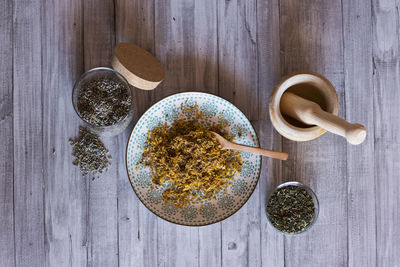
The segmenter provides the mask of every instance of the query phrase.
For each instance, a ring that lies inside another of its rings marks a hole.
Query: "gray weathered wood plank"
[[[374,142],[375,152],[376,218],[376,230],[377,266],[400,266],[400,261],[398,255],[400,248],[400,230],[398,226],[400,222],[400,197],[399,193],[400,185],[399,179],[400,167],[398,163],[400,159],[400,70],[400,19],[399,14],[400,2],[393,0],[373,0],[373,38],[374,86],[374,124],[375,138]]]
[[[217,2],[213,0],[205,0],[203,1],[194,1],[194,34],[192,57],[194,58],[195,69],[194,88],[201,91],[210,93],[217,94],[218,90],[218,51],[217,36],[218,32],[217,23]],[[221,254],[221,223],[198,228],[198,236],[199,240],[198,249],[199,258],[198,267],[221,266],[222,255]]]
[[[157,100],[167,95],[184,91],[202,91],[217,94],[218,90],[217,35],[217,17],[215,1],[192,1],[175,0],[170,2],[160,1],[155,1],[155,54],[161,61],[167,71],[166,79],[160,88],[156,89]],[[221,258],[220,248],[221,236],[220,223],[200,229],[174,225],[158,219],[158,240],[159,264],[169,266],[185,266],[189,265],[202,266],[220,264]]]
[[[117,188],[119,176],[120,165],[125,164],[120,159],[119,153],[123,153],[124,149],[120,138],[115,137],[111,138],[101,138],[113,157],[111,167],[99,179],[88,182],[89,195],[88,204],[88,238],[89,242],[88,263],[89,266],[118,266],[118,199]],[[110,0],[104,1],[84,1],[84,56],[85,70],[102,66],[110,66],[110,61],[115,41],[114,8],[114,2]]]
[[[120,266],[157,266],[158,258],[157,235],[157,222],[158,218],[149,211],[140,201],[135,195],[130,184],[126,173],[125,164],[121,164],[120,169],[118,189],[118,212],[119,238],[119,262]],[[136,44],[153,53],[154,51],[154,1],[136,1],[125,0],[116,2],[116,42],[128,42]],[[154,91],[146,91],[138,89],[133,89],[136,109],[134,121],[136,121],[149,106],[153,103],[154,95]],[[131,128],[129,128],[122,136],[121,145],[123,151],[125,147]],[[125,162],[125,152],[119,154],[119,162]]]
[[[260,217],[259,210],[260,212],[259,195],[259,187],[257,186],[247,203],[236,213],[221,223],[222,227],[222,266],[261,266],[260,235]]]
[[[14,226],[13,201],[14,197],[13,192],[13,180],[14,176],[13,171],[13,104],[13,92],[12,88],[13,84],[13,22],[12,1],[2,1],[0,4],[0,91],[0,180],[0,225],[3,225],[0,229],[0,266],[15,266],[14,249]]]
[[[136,44],[154,54],[154,47],[155,41],[154,30],[154,10],[155,12],[154,0],[143,1],[137,0],[119,0],[115,2],[116,39],[117,42],[128,42]],[[133,90],[136,103],[137,116],[141,116],[154,101],[157,90],[152,90],[150,91],[137,89]]]
[[[251,120],[258,120],[258,101],[257,78],[258,74],[257,67],[258,67],[257,60],[257,12],[256,1],[247,0],[245,1],[234,0],[230,1],[218,1],[218,49],[219,92],[220,96],[235,104]]]
[[[160,219],[157,222],[158,226],[157,227],[158,235],[157,239],[158,247],[158,266],[174,267],[187,266],[199,266],[199,255],[198,251],[199,247],[198,228],[185,226],[175,225]]]
[[[372,31],[371,2],[350,0],[343,2],[344,63],[345,79],[345,100],[346,120],[361,123],[366,127],[368,134],[366,141],[361,145],[355,146],[347,145],[347,162],[348,224],[348,266],[376,266],[376,243],[375,214],[375,193],[374,160],[374,127],[373,96],[373,91],[372,42],[371,29]]]
[[[295,180],[310,185],[319,198],[320,210],[318,221],[309,231],[299,236],[285,237],[285,266],[347,266],[347,220],[346,141],[342,138],[328,133],[315,140],[301,143],[283,139],[283,150],[289,153],[290,159],[282,164],[282,177],[284,181]],[[302,1],[287,0],[281,1],[280,10],[280,19],[281,63],[283,76],[295,71],[307,70],[319,72],[331,81],[338,93],[340,110],[339,115],[344,116],[343,43],[341,1]]]
[[[199,227],[199,259],[198,266],[202,266],[206,267],[211,266],[221,266],[222,257],[221,248],[221,223],[218,223],[207,226]]]
[[[44,245],[43,173],[42,168],[43,159],[42,142],[43,135],[42,124],[42,102],[41,97],[42,89],[41,78],[42,74],[41,57],[41,4],[39,0],[28,1],[22,0],[15,0],[13,6],[14,25],[13,30],[13,68],[14,86],[13,90],[14,140],[14,183],[14,211],[15,233],[15,252],[16,266],[42,266],[45,260]]]
[[[400,266],[396,252],[400,251],[398,227],[400,216],[397,210],[400,205],[399,188],[400,128],[400,33],[399,0],[372,0],[372,2],[343,0],[324,1],[266,0],[251,1],[139,0],[97,1],[7,0],[0,3],[0,221],[0,266],[261,266]],[[70,96],[73,83],[84,70],[99,66],[109,66],[114,41],[134,42],[156,55],[167,69],[167,77],[162,86],[151,92],[134,89],[137,110],[135,121],[150,105],[170,94],[185,91],[203,91],[218,94],[237,105],[251,120],[257,131],[262,146],[290,152],[291,160],[285,163],[264,158],[259,185],[248,203],[236,214],[224,222],[201,228],[177,226],[156,217],[141,204],[132,191],[125,172],[125,147],[130,129],[115,138],[103,138],[113,156],[111,169],[95,181],[86,180],[71,163],[72,159],[68,138],[77,134],[80,122],[73,112]],[[361,146],[349,146],[342,138],[327,134],[312,142],[296,143],[281,138],[271,126],[268,115],[268,100],[271,90],[281,76],[297,70],[317,71],[330,79],[338,91],[340,103],[340,115],[353,122],[363,123],[368,129],[368,138]],[[298,180],[310,185],[319,196],[321,211],[317,224],[308,233],[293,237],[284,237],[273,230],[265,216],[266,197],[277,184],[289,180]]]
[[[248,118],[254,122],[258,119],[258,74],[257,51],[257,7],[255,1],[218,1],[218,12],[219,84],[219,95],[230,101],[243,111]],[[261,266],[261,256],[260,245],[261,241],[260,230],[260,202],[259,187],[257,187],[248,202],[237,213],[221,223],[222,227],[222,266]]]
[[[48,0],[43,0],[42,4],[47,7],[43,9],[42,24],[42,48],[43,54],[42,58],[43,110],[43,162],[45,193],[45,234],[46,266],[87,266],[87,202],[86,177],[81,176],[78,168],[72,165],[71,149],[68,140],[78,134],[79,121],[73,109],[71,99],[73,85],[83,71],[83,30],[82,19],[83,13],[81,1],[72,1],[68,2]]]
[[[217,53],[218,49],[216,35],[216,14],[214,1],[191,1],[177,0],[169,1],[155,0],[155,53],[157,57],[162,63],[167,72],[165,80],[160,87],[156,89],[157,100],[174,93],[185,91],[203,91],[217,94],[217,80],[213,78],[218,72],[217,57]]]
[[[257,1],[257,26],[258,32],[257,36],[258,58],[258,102],[259,112],[258,116],[259,120],[257,129],[261,147],[282,151],[282,137],[274,130],[269,118],[268,100],[273,88],[280,78],[280,64],[279,1],[276,0],[272,1]],[[284,247],[283,236],[276,232],[268,223],[265,208],[268,196],[276,186],[281,183],[281,173],[282,161],[276,160],[263,157],[262,166],[262,170],[259,181],[260,215],[261,241],[260,245],[262,266],[284,266]]]

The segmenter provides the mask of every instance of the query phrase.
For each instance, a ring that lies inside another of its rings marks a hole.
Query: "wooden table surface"
[[[400,69],[400,33],[399,0],[200,0],[68,0],[2,0],[0,7],[0,266],[107,266],[400,266]],[[220,223],[204,227],[185,227],[172,224],[155,216],[140,203],[129,184],[124,165],[124,152],[130,129],[115,138],[103,139],[113,155],[112,168],[98,180],[92,181],[81,176],[79,170],[73,166],[69,138],[77,134],[80,123],[73,111],[71,96],[72,85],[84,71],[97,66],[109,66],[113,46],[119,42],[133,42],[152,52],[167,69],[167,77],[160,87],[150,92],[134,90],[137,109],[135,121],[152,104],[170,94],[187,91],[201,91],[216,94],[232,102],[244,112],[254,125],[263,147],[287,151],[291,156],[287,163],[264,158],[259,184],[247,204],[233,216]],[[349,146],[343,138],[328,134],[309,142],[293,142],[282,137],[272,128],[268,113],[268,99],[273,87],[283,75],[300,70],[315,71],[327,77],[337,89],[340,105],[339,115],[350,121],[364,124],[369,132],[366,141],[360,146]],[[316,191],[320,202],[320,214],[316,225],[305,234],[289,237],[276,233],[268,224],[265,214],[266,195],[278,184],[290,180],[300,181],[309,185]]]

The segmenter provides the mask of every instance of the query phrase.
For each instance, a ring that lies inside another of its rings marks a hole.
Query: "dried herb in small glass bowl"
[[[119,122],[127,116],[130,110],[132,101],[131,96],[129,93],[129,89],[121,82],[107,78],[100,78],[86,82],[80,89],[78,95],[78,101],[77,106],[79,114],[84,121],[97,126],[109,126]]]
[[[108,154],[108,150],[98,136],[94,134],[84,127],[80,127],[79,131],[79,135],[74,139],[69,140],[72,147],[72,154],[75,158],[72,164],[79,166],[82,174],[86,176],[90,173],[91,174],[96,175],[100,174],[108,168],[111,164],[110,160],[111,156]],[[93,179],[95,178],[93,175]]]
[[[284,233],[291,234],[301,233],[302,232],[309,228],[316,219],[318,212],[318,202],[314,193],[305,185],[295,182],[291,182],[280,185],[271,195],[268,200],[266,209],[268,218],[272,225],[278,230]]]
[[[119,73],[112,69],[103,67],[99,67],[90,70],[83,74],[76,83],[73,89],[72,100],[74,108],[79,118],[83,120],[88,128],[93,132],[101,136],[113,136],[118,134],[124,130],[130,123],[133,117],[133,100],[132,91],[126,79]]]

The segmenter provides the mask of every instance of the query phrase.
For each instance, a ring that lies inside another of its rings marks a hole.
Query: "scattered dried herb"
[[[241,171],[242,161],[240,153],[232,150],[222,150],[220,145],[211,131],[217,132],[230,141],[234,138],[223,130],[223,125],[211,126],[205,126],[195,121],[189,121],[177,120],[170,127],[165,124],[160,124],[156,127],[148,132],[147,139],[140,163],[151,168],[151,179],[155,185],[161,185],[165,183],[169,185],[163,192],[162,196],[165,202],[174,204],[176,207],[181,208],[186,205],[198,203],[205,199],[213,199],[231,183],[235,174]]]
[[[89,173],[94,175],[99,174],[106,170],[111,164],[110,160],[111,156],[108,154],[108,150],[98,136],[94,134],[84,127],[80,127],[79,132],[79,136],[74,139],[70,139],[70,143],[72,147],[72,154],[75,158],[72,164],[79,166],[80,170],[83,175],[88,175]]]
[[[106,78],[100,78],[95,80],[90,81],[83,85],[78,94],[77,106],[78,112],[82,119],[89,123],[98,126],[110,126],[122,120],[127,117],[130,111],[132,100],[131,95],[129,92],[130,89],[121,82]]]
[[[283,232],[292,234],[301,232],[307,228],[312,222],[315,216],[315,208],[313,198],[304,187],[289,185],[278,189],[272,194],[267,203],[267,216],[274,227]]]

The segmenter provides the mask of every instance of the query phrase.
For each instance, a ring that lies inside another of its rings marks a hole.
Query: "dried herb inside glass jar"
[[[292,234],[303,232],[305,230],[312,224],[316,216],[316,209],[312,195],[302,186],[294,185],[288,185],[276,189],[269,199],[266,207],[268,219],[275,228],[282,232]]]
[[[78,94],[77,107],[80,117],[85,121],[96,126],[109,126],[117,123],[127,117],[130,111],[132,100],[131,95],[129,91],[130,89],[120,81],[108,78],[99,78],[87,82],[81,87]]]

